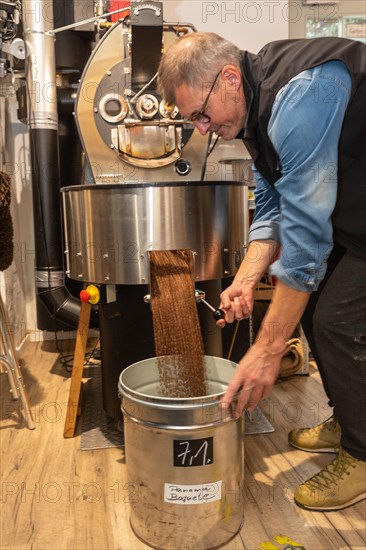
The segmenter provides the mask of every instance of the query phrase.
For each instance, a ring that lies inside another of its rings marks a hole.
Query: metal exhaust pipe
[[[26,50],[25,69],[27,93],[27,105],[32,173],[33,207],[35,238],[35,273],[38,328],[42,330],[69,330],[77,327],[80,311],[80,301],[72,295],[66,287],[63,263],[63,249],[60,188],[60,170],[58,136],[57,92],[56,87],[55,37],[52,33],[53,27],[53,4],[48,0],[23,0],[22,4],[24,39]]]

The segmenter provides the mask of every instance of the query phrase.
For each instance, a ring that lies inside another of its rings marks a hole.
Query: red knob
[[[87,303],[90,299],[90,292],[86,290],[82,290],[81,292],[80,290],[80,300],[85,303]]]

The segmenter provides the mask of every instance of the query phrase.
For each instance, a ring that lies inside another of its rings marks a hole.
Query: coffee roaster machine
[[[155,355],[151,310],[144,297],[149,293],[149,250],[191,249],[194,260],[193,276],[198,287],[205,292],[208,300],[217,304],[224,280],[234,275],[242,259],[247,235],[247,188],[244,181],[243,151],[238,143],[217,147],[208,164],[207,156],[209,141],[183,120],[176,107],[165,104],[156,91],[156,75],[161,54],[181,33],[194,32],[190,24],[166,24],[163,19],[163,6],[161,2],[132,2],[129,16],[116,22],[100,41],[91,56],[82,75],[75,106],[75,116],[89,171],[90,183],[62,188],[65,235],[66,273],[71,279],[100,285],[101,297],[99,309],[104,409],[115,419],[120,413],[116,390],[120,373],[129,364]],[[199,310],[206,353],[222,357],[224,345],[221,332],[216,326],[210,311],[203,306]]]
[[[196,31],[189,23],[168,23],[163,19],[163,2],[141,0],[132,2],[113,24],[109,18],[98,19],[98,29],[104,28],[83,68],[80,80],[63,103],[62,89],[57,90],[59,108],[71,104],[83,154],[83,176],[61,184],[62,220],[58,220],[57,193],[49,191],[48,181],[42,182],[43,172],[34,188],[34,206],[38,205],[38,192],[48,194],[41,211],[43,218],[50,204],[53,212],[44,228],[46,237],[52,243],[63,224],[65,266],[60,269],[58,247],[53,267],[43,267],[50,259],[50,246],[43,251],[44,243],[40,242],[36,274],[41,300],[52,301],[53,315],[65,311],[62,320],[65,326],[70,325],[78,310],[75,297],[64,297],[63,279],[83,285],[92,283],[99,286],[101,297],[97,309],[100,338],[104,410],[116,420],[121,415],[117,389],[119,374],[128,365],[155,355],[152,317],[149,304],[144,299],[149,293],[149,252],[153,250],[190,250],[193,258],[193,276],[197,287],[216,308],[221,290],[229,284],[243,258],[248,233],[248,182],[250,178],[249,157],[240,140],[225,142],[219,140],[214,149],[215,136],[201,136],[192,125],[184,121],[175,106],[166,104],[157,92],[157,71],[161,55],[179,35]],[[47,20],[36,21],[33,2],[25,1],[24,20],[28,90],[41,78],[49,82],[51,72],[42,71],[51,55],[55,36]],[[50,101],[35,102],[28,106],[32,148],[53,142],[57,120]],[[206,354],[225,357],[230,343],[232,326],[220,332],[210,310],[203,305],[197,304]],[[33,154],[35,167],[40,165],[41,150]],[[102,13],[108,2],[92,2]],[[65,50],[72,54],[71,35]],[[50,178],[54,184],[57,175],[53,173]],[[64,156],[61,163],[67,166],[68,160]]]

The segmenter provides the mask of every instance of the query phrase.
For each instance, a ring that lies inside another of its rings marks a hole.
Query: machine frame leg
[[[10,391],[14,400],[20,399],[21,404],[22,406],[21,411],[26,424],[29,429],[35,429],[35,424],[32,415],[29,402],[19,364],[12,336],[9,330],[9,324],[7,314],[0,294],[0,331],[1,341],[0,343],[3,351],[0,355],[1,372],[7,374],[10,387]]]

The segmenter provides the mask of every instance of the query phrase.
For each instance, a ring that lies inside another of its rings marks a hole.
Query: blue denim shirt
[[[281,256],[271,265],[270,272],[290,287],[305,292],[316,290],[326,272],[326,262],[333,245],[331,215],[335,205],[337,193],[338,142],[352,86],[350,74],[341,61],[332,61],[300,73],[279,91],[274,102],[268,128],[269,136],[280,158],[282,175],[273,188],[257,170],[253,168],[256,181],[255,198],[256,212],[249,234],[249,241],[260,240],[274,240],[281,244]]]

